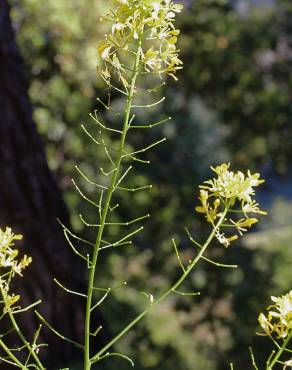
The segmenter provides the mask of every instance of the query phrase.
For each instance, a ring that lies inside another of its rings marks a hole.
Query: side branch
[[[60,333],[50,324],[48,322],[36,309],[35,312],[38,317],[53,333],[60,338],[72,344],[78,348],[82,349],[83,351],[84,347],[84,346],[66,337]]]
[[[166,98],[167,97],[162,97],[161,99],[156,102],[152,103],[153,104],[143,105],[132,105],[132,108],[149,108],[157,105],[163,102]]]
[[[85,294],[71,290],[67,288],[63,285],[55,278],[53,279],[56,284],[65,291],[72,294],[80,296],[86,298],[87,296]]]
[[[123,155],[122,158],[129,157],[127,156],[132,156],[136,154],[143,153],[156,146],[160,144],[161,143],[165,142],[168,139],[164,138],[162,139],[161,139],[142,149],[129,153]]]
[[[103,354],[107,351],[120,339],[134,326],[151,310],[162,301],[169,296],[172,292],[177,290],[189,275],[198,262],[202,257],[211,242],[215,236],[218,229],[219,229],[225,218],[227,210],[225,210],[222,214],[220,218],[207,239],[205,243],[201,249],[198,254],[192,261],[185,271],[177,281],[164,293],[156,300],[145,310],[140,314],[132,321],[117,335],[113,339],[91,358],[90,362],[93,363],[98,361]]]
[[[171,120],[171,117],[169,117],[167,118],[152,124],[146,125],[130,125],[130,128],[139,129],[150,129],[154,127],[158,126]]]
[[[94,111],[94,117],[92,113],[89,114],[89,115],[98,125],[104,129],[109,131],[114,132],[121,134],[122,134],[122,131],[110,128],[104,124],[100,122],[100,121],[97,116],[97,110]]]

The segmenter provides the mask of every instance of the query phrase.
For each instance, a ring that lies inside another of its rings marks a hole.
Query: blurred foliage
[[[271,161],[278,171],[284,171],[291,158],[291,138],[292,132],[290,128],[292,108],[291,97],[291,27],[292,8],[290,0],[276,1],[274,7],[250,7],[247,14],[241,14],[235,11],[228,1],[213,1],[197,0],[186,14],[185,18],[181,18],[182,33],[181,48],[184,54],[183,59],[192,63],[192,68],[187,68],[182,75],[186,99],[195,92],[200,94],[209,106],[221,113],[221,117],[224,124],[231,128],[227,139],[228,147],[232,152],[232,160],[241,165],[250,166],[251,161],[257,164]]]
[[[177,263],[171,249],[170,237],[180,241],[185,262],[195,252],[189,248],[183,229],[186,224],[197,237],[203,237],[206,233],[194,211],[196,192],[195,186],[208,174],[208,165],[231,160],[235,167],[264,169],[267,177],[271,173],[280,174],[288,172],[292,157],[291,101],[292,5],[290,0],[279,0],[268,6],[247,7],[243,14],[229,0],[197,0],[186,2],[186,9],[179,19],[179,27],[182,31],[180,42],[184,67],[177,83],[170,81],[163,92],[168,98],[162,110],[153,110],[151,117],[139,115],[141,121],[156,121],[171,114],[174,121],[156,130],[169,140],[146,158],[152,161],[151,167],[137,166],[135,180],[137,185],[156,184],[148,193],[129,194],[118,200],[120,204],[118,217],[125,220],[150,211],[152,218],[146,225],[144,234],[136,238],[136,247],[106,254],[101,259],[99,285],[112,286],[126,280],[127,287],[119,289],[104,305],[104,319],[109,332],[114,334],[147,303],[141,291],[156,293],[167,286],[178,274]],[[234,362],[238,368],[246,368],[249,355],[247,347],[251,344],[264,356],[267,350],[265,339],[253,338],[257,325],[257,315],[267,303],[271,294],[278,295],[288,290],[291,273],[291,254],[288,247],[291,242],[291,213],[286,200],[279,199],[272,208],[271,216],[262,229],[247,238],[245,243],[225,251],[215,246],[211,253],[213,258],[226,262],[239,264],[240,268],[234,271],[218,270],[202,263],[190,280],[189,285],[201,291],[201,297],[173,297],[163,304],[118,345],[133,356],[138,369],[173,370],[178,367],[182,370],[203,370],[226,369],[229,360]],[[73,189],[70,179],[77,176],[73,167],[77,163],[95,178],[103,164],[104,153],[91,144],[80,128],[80,122],[91,122],[88,113],[95,108],[101,110],[106,119],[112,120],[113,116],[94,100],[96,96],[107,102],[108,93],[96,74],[97,55],[96,45],[104,31],[103,25],[97,22],[99,15],[104,14],[107,3],[93,0],[48,0],[44,3],[37,0],[11,0],[13,21],[31,85],[30,95],[34,108],[34,116],[46,146],[50,166],[56,174],[70,210],[73,227],[80,232],[84,232],[78,214],[83,213],[90,222],[95,220],[94,210],[83,203]],[[131,136],[131,145],[140,148],[151,142],[152,134],[143,132]],[[120,101],[116,93],[112,93],[111,101],[114,108],[119,111]],[[115,360],[111,368],[118,366],[123,370],[128,364]],[[269,188],[268,184],[262,197],[264,204]],[[84,190],[90,193],[94,190],[84,183]],[[112,236],[121,231],[116,227],[111,230]]]

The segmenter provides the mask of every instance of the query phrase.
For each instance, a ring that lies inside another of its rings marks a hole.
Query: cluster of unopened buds
[[[249,170],[245,176],[241,171],[235,172],[229,170],[230,164],[223,163],[215,168],[211,167],[212,171],[218,176],[214,178],[206,181],[200,187],[200,193],[199,198],[201,205],[196,207],[196,211],[204,214],[208,222],[215,226],[216,220],[221,217],[223,212],[226,212],[226,217],[221,225],[217,229],[215,235],[220,244],[228,247],[232,241],[238,239],[238,235],[243,235],[253,224],[257,223],[258,219],[254,217],[250,217],[250,214],[257,214],[264,215],[267,213],[260,209],[258,204],[253,198],[255,194],[255,188],[264,182],[258,173],[252,174]],[[237,233],[226,236],[222,229],[223,228],[235,229]],[[234,215],[240,215],[239,218],[234,219]],[[232,213],[233,217],[227,217]]]

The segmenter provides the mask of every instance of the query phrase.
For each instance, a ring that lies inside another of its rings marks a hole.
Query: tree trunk
[[[42,142],[32,118],[32,109],[28,96],[28,87],[25,81],[23,63],[16,42],[9,15],[9,7],[6,0],[0,0],[0,170],[1,175],[0,198],[0,227],[11,226],[15,232],[21,232],[24,236],[23,244],[20,249],[33,257],[33,262],[25,272],[24,278],[18,279],[18,285],[14,288],[22,293],[22,307],[41,298],[43,302],[40,310],[47,320],[55,325],[57,329],[69,337],[77,339],[82,331],[82,301],[73,299],[53,282],[54,277],[72,289],[81,288],[82,275],[79,268],[75,264],[75,256],[70,252],[57,219],[68,225],[68,214],[54,178],[48,167]],[[47,334],[44,329],[43,339],[49,342],[54,355],[49,358],[56,363],[65,357],[72,356],[71,351],[56,338]],[[23,324],[25,330],[31,336],[35,329],[35,319],[31,315]]]

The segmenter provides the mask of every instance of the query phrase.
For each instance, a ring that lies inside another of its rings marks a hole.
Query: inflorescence
[[[214,168],[210,167],[217,177],[206,181],[200,187],[200,193],[199,198],[201,205],[196,207],[196,211],[204,214],[208,222],[214,226],[216,219],[220,218],[224,210],[226,214],[230,213],[242,215],[239,219],[234,219],[234,217],[227,219],[227,223],[223,223],[221,227],[235,229],[240,236],[250,228],[254,224],[258,222],[258,219],[248,214],[257,214],[264,215],[267,213],[260,209],[258,203],[254,200],[255,188],[264,182],[258,173],[252,174],[249,170],[245,176],[241,171],[235,172],[229,170],[230,164],[224,163]],[[232,241],[238,239],[238,235],[234,234],[226,237],[224,232],[220,232],[219,228],[216,232],[216,237],[220,244],[228,247]]]
[[[270,335],[275,334],[279,338],[285,338],[292,334],[292,289],[290,292],[282,296],[278,297],[272,296],[271,300],[275,303],[267,308],[268,312],[267,314],[261,313],[260,314],[258,319],[261,327],[264,331],[266,335]]]
[[[107,16],[100,19],[112,23],[111,32],[104,41],[100,43],[98,50],[101,57],[105,63],[105,67],[101,72],[103,79],[109,84],[110,79],[113,74],[117,75],[124,88],[127,89],[130,83],[130,72],[123,61],[124,57],[128,58],[136,54],[135,46],[139,38],[143,37],[143,44],[139,49],[140,59],[146,73],[155,72],[160,76],[165,73],[176,79],[175,74],[177,70],[182,68],[182,62],[178,57],[178,50],[176,46],[179,31],[174,27],[175,14],[181,12],[183,5],[179,4],[175,4],[169,0],[114,0],[115,6]]]
[[[7,226],[4,232],[1,228],[0,231],[0,267],[3,272],[0,278],[0,287],[4,306],[3,311],[4,314],[11,309],[14,304],[19,301],[21,295],[15,295],[14,293],[10,293],[10,286],[12,278],[16,275],[22,276],[23,270],[32,262],[32,258],[25,255],[20,259],[17,258],[19,253],[18,249],[14,249],[14,242],[22,239],[22,235],[18,234],[14,234],[10,228]]]

